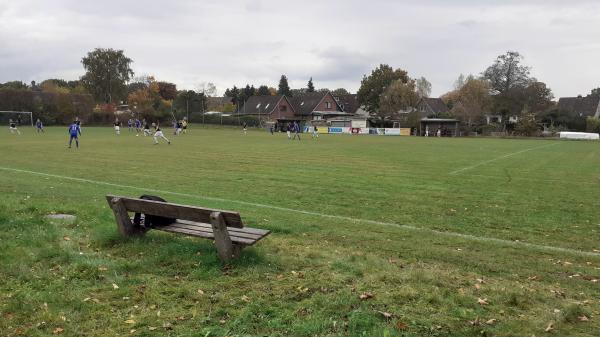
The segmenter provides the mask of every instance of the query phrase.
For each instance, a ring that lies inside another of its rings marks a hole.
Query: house
[[[296,96],[291,98],[291,102],[298,118],[305,121],[323,121],[335,117],[351,115],[344,111],[338,102],[330,92],[313,92]]]
[[[254,116],[262,120],[269,122],[278,123],[276,122],[283,123],[299,120],[295,109],[287,97],[283,95],[277,95],[275,96],[267,95],[261,96],[250,96],[238,113],[241,116]]]
[[[565,114],[571,117],[583,117],[581,118],[593,117],[600,118],[600,96],[595,96],[589,95],[585,97],[580,96],[576,97],[564,97],[559,99],[558,104],[558,109],[559,113]]]

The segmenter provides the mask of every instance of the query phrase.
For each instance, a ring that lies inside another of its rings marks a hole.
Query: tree
[[[419,99],[415,82],[412,80],[405,82],[401,79],[399,79],[394,81],[388,86],[380,97],[379,107],[377,114],[381,120],[392,118],[399,118],[399,113],[402,111],[406,111],[416,106]]]
[[[523,58],[517,51],[508,51],[506,54],[498,56],[493,65],[487,68],[482,74],[483,78],[489,81],[492,89],[499,93],[506,93],[510,90],[516,87],[525,87],[531,82],[530,73],[530,68],[521,64]]]
[[[522,112],[527,106],[532,114],[538,115],[547,111],[553,104],[552,100],[555,99],[551,89],[547,87],[546,83],[536,81],[531,83],[527,86],[523,92],[524,94],[524,100]]]
[[[453,103],[452,114],[466,124],[469,128],[480,123],[485,113],[488,112],[492,104],[492,100],[490,94],[490,87],[487,81],[471,78],[463,84],[461,88],[451,95],[453,98]]]
[[[416,86],[417,94],[418,94],[420,98],[425,98],[430,96],[432,90],[432,86],[430,82],[424,77],[420,77],[420,78],[416,80]]]
[[[600,88],[596,88],[592,90],[590,95],[593,96],[600,96]]]
[[[231,97],[232,99],[233,104],[239,107],[239,102],[243,103],[243,99],[241,102],[240,99],[240,91],[235,85],[230,89],[226,89],[225,94],[226,97]]]
[[[292,96],[288,82],[288,80],[286,76],[282,74],[279,82],[278,91],[277,93],[280,95],[284,95],[290,97]]]
[[[157,82],[159,89],[159,95],[165,100],[173,100],[175,99],[177,95],[177,91],[176,86],[174,83],[164,82],[160,81],[162,82]]]
[[[10,89],[23,90],[27,90],[28,88],[28,86],[24,83],[20,81],[10,81],[12,82],[7,82],[3,84],[0,84],[0,89]]]
[[[526,106],[523,112],[518,121],[515,127],[515,132],[519,135],[527,136],[531,136],[535,135],[538,130],[539,132],[539,127],[537,123],[535,114],[530,112]]]
[[[258,89],[256,95],[262,96],[266,95],[270,95],[271,94],[268,87],[265,85],[260,85]]]
[[[217,89],[213,82],[201,82],[197,87],[197,92],[202,92],[205,96],[209,97],[213,97],[217,95]]]
[[[313,84],[312,77],[311,77],[308,82],[307,87],[307,92],[309,92],[310,93],[315,91],[315,88]]]
[[[118,50],[97,48],[85,55],[81,61],[86,72],[80,79],[89,92],[92,93],[97,101],[111,102],[115,99],[122,99],[126,94],[126,83],[131,79],[134,74],[130,67],[132,60],[124,55],[123,50]]]
[[[408,83],[410,79],[409,78],[406,71],[399,69],[394,70],[393,68],[385,64],[381,64],[380,66],[373,70],[369,76],[364,75],[359,89],[357,93],[357,98],[360,104],[365,106],[366,110],[371,113],[374,113],[378,111],[380,106],[380,96],[391,83],[397,80],[400,80],[404,83]]]
[[[350,93],[344,88],[338,88],[334,90],[333,89],[332,94],[335,96],[349,95]]]
[[[600,119],[590,116],[588,116],[586,120],[586,131],[589,132],[596,133],[600,133]]]

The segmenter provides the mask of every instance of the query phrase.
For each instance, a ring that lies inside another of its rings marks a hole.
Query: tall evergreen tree
[[[257,95],[262,96],[266,95],[270,95],[271,94],[268,87],[265,85],[260,85],[257,91]]]
[[[313,84],[312,77],[311,77],[308,82],[307,87],[307,92],[312,93],[310,92],[315,92],[315,88]]]
[[[280,79],[278,90],[277,94],[278,93],[280,95],[284,95],[290,97],[292,96],[291,91],[289,86],[287,77],[284,75],[282,75]]]

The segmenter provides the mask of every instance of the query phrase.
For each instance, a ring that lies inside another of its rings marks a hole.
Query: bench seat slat
[[[270,233],[270,231],[268,230],[254,228],[244,227],[245,228],[228,227],[228,231],[231,232],[236,232],[250,234],[254,234],[260,236],[264,236]],[[177,219],[177,223],[192,225],[197,226],[205,226],[209,228],[212,228],[210,224],[208,224],[197,222],[185,220]]]
[[[163,226],[161,227],[152,228],[154,229],[167,232],[186,234],[187,235],[206,238],[209,239],[214,239],[214,234],[211,232],[207,232],[199,230],[195,230],[183,228],[181,228],[174,226]],[[254,244],[259,240],[255,240],[233,236],[230,236],[232,242],[238,244],[249,246]]]
[[[190,224],[182,223],[178,221],[169,226],[174,227],[185,229],[195,230],[208,232],[212,233],[213,231],[211,227],[205,225],[200,223]],[[234,228],[227,227],[229,235],[233,237],[238,237],[245,238],[253,240],[257,240],[267,235],[262,235],[251,233],[240,232],[232,230]]]

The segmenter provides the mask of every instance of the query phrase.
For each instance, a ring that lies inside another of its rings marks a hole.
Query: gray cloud
[[[194,88],[199,82],[212,81],[222,90],[232,85],[259,84],[276,85],[281,74],[287,74],[293,87],[302,87],[312,75],[317,87],[357,89],[364,74],[381,62],[406,69],[412,77],[425,76],[433,83],[433,93],[439,95],[450,89],[459,73],[479,74],[500,54],[508,50],[518,50],[526,57],[525,62],[533,68],[532,75],[549,84],[557,96],[578,95],[600,85],[600,68],[596,65],[600,52],[600,6],[597,1],[521,0],[460,0],[448,1],[436,0],[414,1],[372,0],[368,2],[352,0],[285,2],[271,0],[137,1],[26,0],[14,1],[0,0],[0,82],[11,80],[36,81],[51,77],[74,79],[83,73],[80,58],[97,46],[122,49],[134,60],[133,69],[137,74],[152,74],[161,79],[175,82],[181,88]]]

